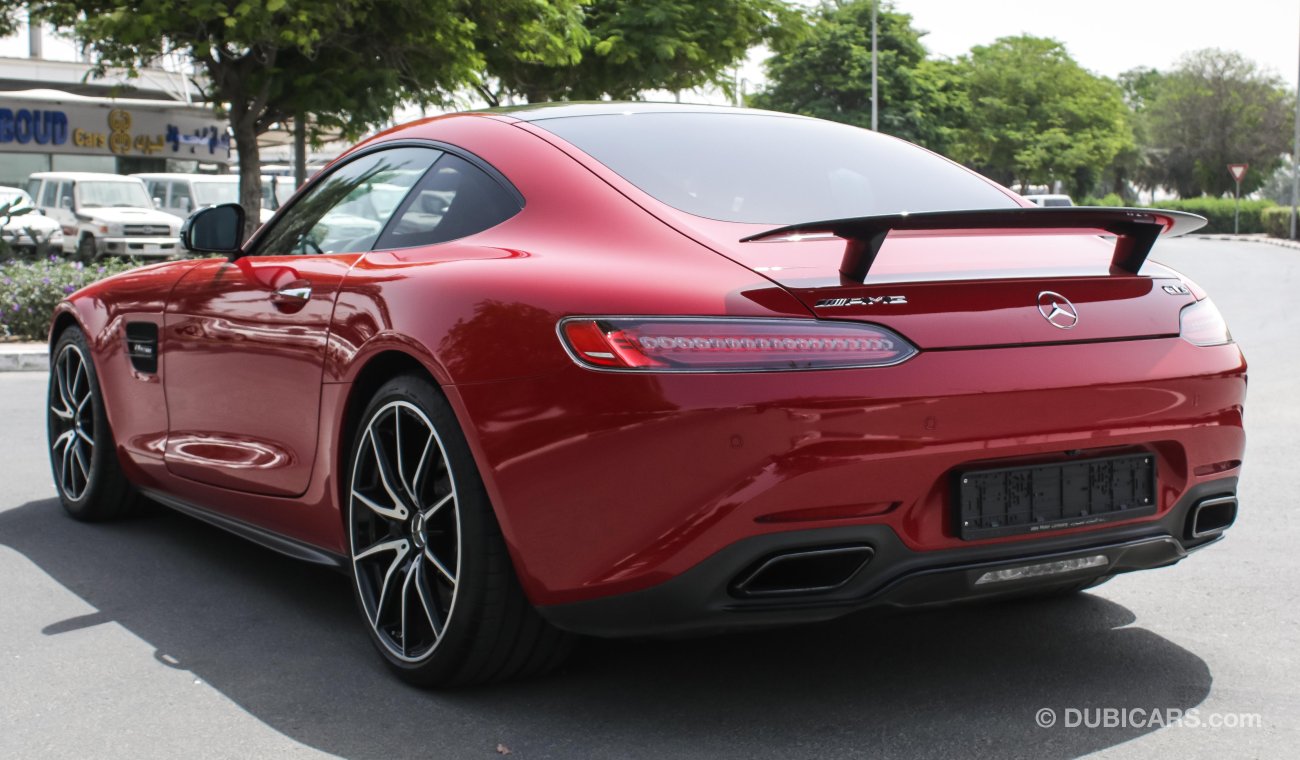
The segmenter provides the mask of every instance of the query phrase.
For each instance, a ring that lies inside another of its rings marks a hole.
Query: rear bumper
[[[449,386],[448,391],[478,463],[524,588],[533,604],[549,608],[652,590],[742,546],[768,547],[805,533],[818,541],[871,541],[877,570],[886,566],[888,547],[947,564],[1038,554],[1077,542],[1150,536],[1193,489],[1237,475],[1244,449],[1245,364],[1236,345],[1198,348],[1179,338],[927,352],[893,368],[817,372],[698,375],[603,374],[578,368],[516,380]],[[1069,527],[1039,534],[962,540],[955,523],[952,477],[960,471],[1061,461],[1067,451],[1084,456],[1131,453],[1154,454],[1158,486],[1156,511],[1106,525]]]
[[[1134,524],[1090,533],[1037,539],[1028,544],[995,545],[928,552],[910,551],[886,525],[849,526],[757,536],[737,542],[679,576],[654,587],[635,592],[581,602],[543,607],[539,611],[552,623],[567,630],[594,636],[694,635],[828,620],[862,610],[885,607],[907,608],[949,604],[1082,584],[1105,576],[1172,565],[1222,538],[1222,531],[1198,536],[1194,524],[1194,506],[1236,493],[1237,478],[1226,478],[1201,484],[1187,491],[1177,505],[1154,523]],[[760,598],[738,596],[735,582],[766,559],[783,552],[849,545],[871,547],[871,558],[847,583],[830,591]],[[977,581],[989,571],[1102,556],[1104,565],[1049,575],[977,585]]]

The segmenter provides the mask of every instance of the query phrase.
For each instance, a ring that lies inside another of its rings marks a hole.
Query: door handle
[[[274,291],[270,298],[275,304],[298,305],[305,303],[310,299],[312,292],[311,284],[304,281],[296,281]]]

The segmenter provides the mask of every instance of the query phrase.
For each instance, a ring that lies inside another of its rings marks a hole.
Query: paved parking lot
[[[590,642],[563,673],[548,679],[451,693],[425,693],[403,686],[385,672],[358,623],[343,576],[293,562],[179,515],[164,512],[119,524],[87,527],[63,516],[53,496],[44,451],[42,373],[0,373],[0,751],[0,757],[252,757],[305,756],[495,758],[501,744],[519,758],[1073,757],[1095,752],[1108,757],[1290,757],[1300,745],[1300,526],[1293,480],[1300,469],[1300,251],[1250,243],[1179,239],[1160,244],[1156,258],[1180,268],[1211,291],[1251,362],[1247,463],[1241,490],[1242,516],[1225,541],[1175,568],[1128,576],[1075,598],[892,616],[866,615],[815,627],[702,640],[661,642]],[[1192,711],[1183,726],[1147,726],[1152,711]],[[1045,707],[1057,717],[1051,729],[1036,722]],[[1103,726],[1067,727],[1071,717]],[[1259,720],[1256,727],[1209,727]]]

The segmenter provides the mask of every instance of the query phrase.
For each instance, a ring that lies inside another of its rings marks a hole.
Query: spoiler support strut
[[[743,238],[741,242],[761,241],[807,234],[832,234],[847,241],[839,272],[848,280],[864,282],[889,232],[897,230],[972,232],[996,230],[1016,233],[1026,230],[1056,231],[1063,234],[1096,232],[1115,235],[1116,242],[1111,264],[1111,273],[1136,275],[1161,234],[1182,235],[1204,226],[1208,220],[1195,214],[1170,210],[1102,207],[1076,207],[1042,208],[1024,208],[908,213],[839,219],[788,225]]]

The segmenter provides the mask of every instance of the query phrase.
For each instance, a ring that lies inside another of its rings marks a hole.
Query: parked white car
[[[30,176],[28,191],[40,210],[60,224],[64,233],[64,251],[84,261],[90,261],[104,255],[147,257],[173,256],[178,253],[180,221],[154,207],[143,182],[137,178],[104,173],[74,172],[40,172]]]
[[[207,206],[239,202],[239,179],[237,175],[211,175],[180,173],[140,173],[131,175],[144,181],[150,196],[157,208],[184,221],[195,210]],[[274,212],[295,190],[292,178],[264,175],[262,179],[262,207],[260,211],[260,222],[264,223],[270,219]]]
[[[1041,207],[1069,207],[1075,205],[1069,195],[1059,194],[1032,194],[1023,196],[1024,198]]]
[[[27,192],[18,188],[0,186],[0,237],[9,248],[20,256],[63,250],[63,227],[56,221],[40,212]]]

